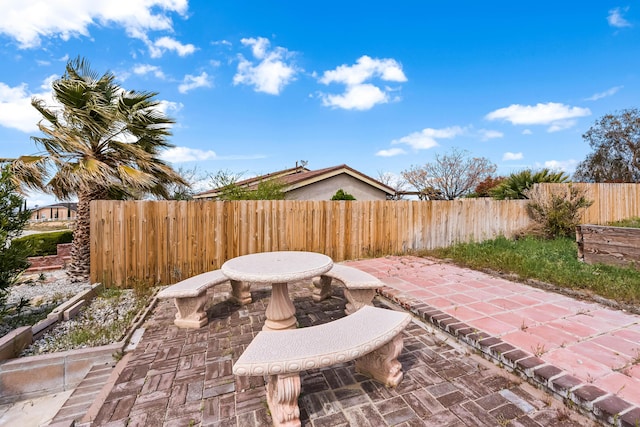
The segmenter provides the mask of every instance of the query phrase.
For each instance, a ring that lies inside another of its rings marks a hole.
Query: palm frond
[[[43,156],[21,156],[12,162],[11,165],[12,178],[16,184],[21,189],[44,190],[44,183],[49,176],[47,157]]]

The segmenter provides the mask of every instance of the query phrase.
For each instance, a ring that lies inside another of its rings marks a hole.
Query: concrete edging
[[[0,404],[9,403],[24,399],[37,397],[47,394],[72,389],[82,380],[93,365],[102,363],[106,364],[113,362],[113,355],[122,348],[123,343],[119,342],[111,345],[27,357],[8,360],[0,364]]]
[[[20,400],[37,397],[48,394],[72,389],[79,384],[93,366],[97,364],[111,364],[123,353],[132,335],[143,323],[157,303],[157,298],[153,297],[149,304],[134,320],[131,327],[126,331],[122,339],[118,342],[102,346],[13,359],[0,362],[0,404],[10,403]],[[53,318],[64,313],[86,295],[82,292],[60,306]],[[99,284],[93,286],[89,291],[95,290]],[[31,327],[23,327],[30,332]]]
[[[94,284],[88,289],[82,291],[53,309],[45,319],[32,326],[24,326],[13,330],[0,339],[0,361],[9,360],[17,357],[22,350],[32,343],[34,339],[38,339],[49,328],[62,319],[68,320],[74,317],[78,312],[80,308],[96,297],[102,284]]]

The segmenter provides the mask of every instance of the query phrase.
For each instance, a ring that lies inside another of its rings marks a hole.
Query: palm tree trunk
[[[77,215],[71,251],[71,262],[67,269],[67,273],[73,281],[88,281],[90,276],[90,204],[91,200],[100,198],[100,195],[89,191],[83,191],[78,193]]]

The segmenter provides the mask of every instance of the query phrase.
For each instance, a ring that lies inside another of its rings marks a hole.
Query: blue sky
[[[0,158],[38,152],[29,136],[38,135],[36,110],[29,105],[32,96],[50,100],[50,81],[63,73],[66,61],[79,55],[88,59],[96,72],[113,71],[125,89],[157,91],[166,113],[176,120],[171,141],[176,147],[164,155],[175,167],[196,168],[203,172],[225,170],[245,173],[245,177],[291,167],[303,159],[313,169],[345,164],[376,178],[381,171],[395,174],[457,148],[493,161],[502,175],[526,168],[550,167],[571,173],[591,150],[581,136],[601,115],[640,105],[640,3],[636,0],[606,1],[490,1],[311,2],[258,1],[114,0],[4,0],[0,23]],[[33,194],[29,204],[43,204],[53,200]]]

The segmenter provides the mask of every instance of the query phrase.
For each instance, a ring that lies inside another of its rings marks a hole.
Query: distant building
[[[31,221],[45,221],[68,220],[74,220],[77,215],[77,203],[64,202],[62,203],[54,204],[41,207],[37,206],[32,210]]]
[[[304,167],[291,168],[237,182],[236,185],[250,189],[256,188],[260,182],[268,180],[276,180],[284,184],[285,200],[330,200],[339,189],[354,196],[356,200],[385,200],[391,198],[396,194],[394,189],[344,164],[342,165],[316,170],[310,170]],[[221,189],[217,188],[194,195],[194,199],[217,199]]]

